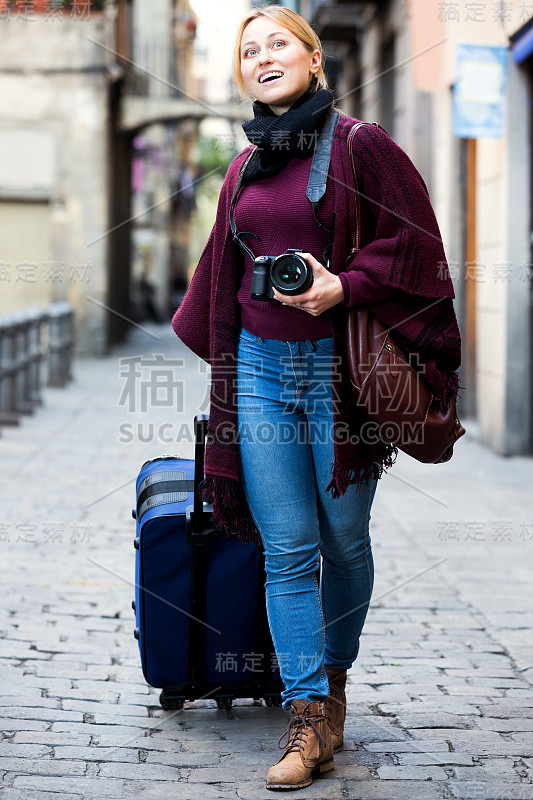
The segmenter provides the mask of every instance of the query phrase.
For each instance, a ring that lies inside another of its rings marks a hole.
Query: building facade
[[[0,15],[0,96],[0,144],[3,154],[0,166],[0,314],[32,305],[43,307],[53,300],[69,300],[75,308],[77,354],[101,354],[122,338],[137,310],[132,300],[143,263],[148,265],[161,314],[167,314],[171,285],[173,227],[176,216],[172,203],[186,151],[180,142],[180,112],[174,111],[168,119],[141,118],[136,128],[124,126],[124,108],[132,98],[146,102],[173,99],[187,92],[196,20],[187,0],[155,0],[149,5],[129,0],[59,3],[44,2],[3,4]],[[135,148],[140,130],[145,132],[144,144]],[[180,220],[180,235],[186,237],[184,216]],[[131,174],[137,158],[136,178]],[[142,250],[149,241],[149,253]]]

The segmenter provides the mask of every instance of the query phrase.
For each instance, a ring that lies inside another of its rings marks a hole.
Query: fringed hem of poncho
[[[345,494],[349,485],[355,484],[359,491],[363,485],[368,485],[370,480],[379,480],[385,471],[394,464],[398,450],[394,445],[388,444],[381,460],[359,466],[344,466],[333,463],[332,468],[332,478],[325,491],[331,491],[332,498],[336,499]]]
[[[238,480],[219,476],[206,476],[199,486],[199,490],[203,500],[212,504],[213,514],[217,525],[226,536],[231,536],[247,544],[254,544],[259,547],[261,543],[261,538],[259,532],[243,499],[242,486]]]
[[[202,499],[211,504],[215,521],[225,537],[233,537],[247,544],[254,544],[259,548],[262,544],[261,536],[249,510],[240,480],[223,476],[207,475],[200,484],[199,488]],[[355,484],[358,490],[372,479],[379,480],[385,471],[395,463],[398,452],[398,448],[391,444],[383,445],[384,449],[380,458],[370,463],[350,464],[345,465],[332,463],[332,478],[324,491],[331,492],[332,498],[336,499],[344,495],[350,485]],[[434,387],[434,401],[442,411],[446,411],[451,397],[459,388],[459,374],[455,371],[443,373],[443,379],[438,388]]]
[[[210,475],[205,477],[198,487],[203,500],[211,504],[214,519],[225,537],[233,537],[247,544],[254,544],[259,547],[262,543],[261,537],[243,497],[243,491],[240,481],[231,478]],[[394,463],[398,449],[388,444],[382,460],[361,466],[341,467],[332,466],[332,478],[325,491],[331,491],[332,498],[336,499],[345,494],[349,485],[356,483],[358,490],[372,479],[378,480],[386,469]]]
[[[445,413],[449,407],[450,401],[454,394],[458,392],[459,388],[464,388],[459,386],[459,373],[456,371],[451,371],[449,372],[443,373],[443,378],[438,387],[433,390],[434,401],[439,411]]]

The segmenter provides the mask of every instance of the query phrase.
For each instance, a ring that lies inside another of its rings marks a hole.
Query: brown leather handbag
[[[405,355],[395,343],[390,331],[364,307],[350,307],[347,318],[346,339],[346,351],[350,378],[358,403],[363,406],[372,430],[367,433],[393,445],[422,463],[443,463],[451,459],[455,442],[466,432],[456,413],[457,392],[453,393],[446,411],[442,412],[434,401],[433,394]],[[353,247],[350,252],[349,258],[359,252],[361,227],[358,185],[353,157],[352,140],[358,128],[365,123],[355,123],[347,137],[355,188],[356,218]]]

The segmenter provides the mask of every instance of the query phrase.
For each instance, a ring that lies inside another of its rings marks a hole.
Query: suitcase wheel
[[[265,703],[268,707],[272,707],[281,706],[282,702],[280,693],[275,695],[267,695],[264,697]]]
[[[214,698],[216,699],[217,707],[220,709],[228,709],[232,707],[232,698],[227,696],[221,696]]]
[[[159,698],[161,706],[165,710],[179,710],[183,708],[184,698],[170,697],[164,697],[164,691],[162,691]]]

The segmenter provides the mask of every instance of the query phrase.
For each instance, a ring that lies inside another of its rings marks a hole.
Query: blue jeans
[[[370,510],[376,487],[375,479],[358,489],[352,484],[342,497],[335,499],[324,490],[330,481],[333,458],[333,338],[289,342],[257,337],[242,328],[238,347],[237,394],[240,468],[246,499],[262,540],[265,555],[267,615],[284,689],[282,696],[283,709],[288,709],[295,698],[318,700],[328,696],[328,681],[324,665],[350,669],[359,652],[359,642],[373,587],[373,563],[369,530]],[[320,583],[316,576],[322,554]]]

